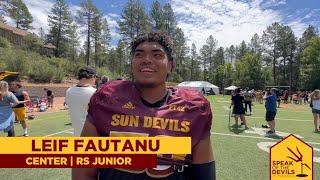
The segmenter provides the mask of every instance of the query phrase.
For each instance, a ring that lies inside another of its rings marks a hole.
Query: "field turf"
[[[217,177],[218,180],[269,180],[269,153],[258,148],[258,144],[274,143],[282,139],[276,136],[268,137],[263,135],[261,125],[265,123],[264,118],[265,110],[263,104],[254,103],[252,116],[246,116],[250,129],[245,131],[243,126],[237,129],[232,126],[234,122],[233,118],[229,127],[228,119],[230,100],[230,96],[208,96],[213,113],[212,135],[211,137],[216,161]],[[320,180],[320,133],[315,133],[314,130],[312,116],[310,108],[304,105],[282,104],[278,111],[276,118],[276,130],[285,133],[299,135],[314,148],[314,156],[319,159],[314,164],[314,180]],[[72,136],[72,128],[68,117],[68,113],[65,110],[64,112],[43,114],[36,117],[36,119],[28,121],[30,136]],[[71,173],[70,169],[56,169],[0,169],[0,179],[11,180],[32,180],[36,179],[57,180],[66,180],[71,178]],[[17,136],[22,134],[22,130],[21,125],[17,124],[15,126]],[[1,133],[0,136],[6,136],[6,133]]]

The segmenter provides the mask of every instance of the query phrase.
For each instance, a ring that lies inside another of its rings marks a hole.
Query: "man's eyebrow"
[[[162,49],[153,49],[152,52],[164,52],[165,53]]]
[[[139,52],[145,52],[141,49],[136,49],[134,52],[134,53]]]

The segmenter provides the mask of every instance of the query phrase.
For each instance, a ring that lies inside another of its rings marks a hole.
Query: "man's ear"
[[[171,74],[175,68],[175,64],[176,65],[174,61],[169,61],[169,67],[168,74]]]

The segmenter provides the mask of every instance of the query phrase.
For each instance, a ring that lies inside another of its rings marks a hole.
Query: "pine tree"
[[[88,65],[90,64],[91,46],[92,29],[94,18],[99,15],[99,12],[95,5],[93,4],[91,0],[85,0],[80,4],[81,9],[77,11],[77,22],[83,27],[85,27],[85,29],[83,33],[86,34],[87,37],[85,51],[86,49],[86,64]]]
[[[7,13],[7,4],[8,6],[7,0],[1,0],[0,3],[0,22],[1,22],[5,23],[6,21],[4,17]]]
[[[191,49],[191,58],[190,56],[191,62],[190,66],[191,76],[191,80],[199,80],[200,71],[199,66],[198,56],[197,49],[194,43],[193,42]]]
[[[249,46],[251,52],[253,53],[260,54],[260,56],[262,52],[262,48],[261,41],[258,34],[256,32],[253,37],[251,39]]]
[[[45,44],[46,39],[46,35],[43,28],[41,26],[39,29],[39,34],[38,34],[42,43]]]
[[[127,4],[125,6],[121,15],[121,20],[118,22],[120,34],[121,34],[123,39],[129,43],[133,41],[135,37],[149,29],[148,18],[146,13],[144,7],[140,1],[141,0],[129,0]]]
[[[152,23],[152,28],[159,30],[164,30],[164,14],[161,6],[159,2],[157,0],[152,3],[152,5],[150,15],[151,25]]]
[[[176,67],[171,76],[171,80],[175,82],[180,82],[187,78],[187,76],[188,76],[186,72],[189,71],[186,64],[187,64],[187,57],[188,49],[186,43],[186,39],[182,30],[183,29],[177,28],[176,31],[176,33],[173,39],[173,42],[175,47],[176,57],[175,56]]]
[[[72,23],[69,30],[70,39],[69,44],[69,56],[71,60],[71,61],[75,62],[78,52],[79,37],[78,34],[77,29],[77,25],[74,23]]]
[[[164,5],[163,10],[163,20],[164,32],[171,37],[174,37],[176,28],[177,27],[177,23],[175,15],[170,4],[171,3],[168,3]]]
[[[95,67],[99,66],[100,68],[101,64],[101,59],[102,43],[101,45],[102,39],[102,13],[98,11],[98,14],[93,18],[92,27],[92,34],[91,32],[93,42],[94,52],[94,57]]]
[[[16,27],[17,28],[21,29],[26,30],[32,29],[31,23],[33,22],[33,18],[28,9],[25,3],[21,0],[10,0],[8,4],[8,13],[11,18],[15,21]]]
[[[65,1],[63,0],[56,0],[56,2],[53,7],[52,6],[51,12],[48,16],[48,20],[50,31],[49,29],[48,39],[47,41],[55,45],[56,47],[55,52],[55,56],[58,57],[63,56],[65,57],[68,53],[68,44],[70,36],[69,31],[70,33],[70,28],[72,21],[69,8]]]
[[[103,48],[104,46],[104,50],[106,51],[110,48],[109,47],[111,40],[111,36],[109,27],[108,22],[106,18],[104,18],[102,24],[102,41],[101,39],[102,43],[101,41]]]
[[[262,40],[264,48],[264,53],[265,51],[266,56],[264,59],[268,65],[269,64],[271,60],[271,62],[273,70],[272,72],[273,78],[273,84],[276,85],[278,84],[277,79],[277,70],[276,72],[277,66],[277,59],[280,55],[279,50],[279,41],[280,35],[279,35],[282,25],[278,23],[273,23],[272,25],[268,26],[266,30],[263,33]]]

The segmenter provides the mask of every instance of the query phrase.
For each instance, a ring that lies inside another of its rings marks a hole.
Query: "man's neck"
[[[86,79],[82,79],[78,81],[80,82],[76,85],[78,86],[85,87],[90,87],[94,85],[92,84],[91,80]]]
[[[163,99],[167,92],[167,88],[166,88],[165,84],[154,88],[150,88],[142,87],[138,85],[137,86],[141,93],[141,97],[146,101],[149,103],[154,103],[162,99]]]

